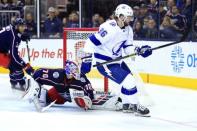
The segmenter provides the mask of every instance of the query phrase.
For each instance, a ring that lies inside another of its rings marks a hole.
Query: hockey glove
[[[140,47],[136,47],[135,52],[136,50],[137,55],[140,55],[145,58],[146,57],[150,56],[152,54],[152,50],[150,46],[146,45],[142,46],[140,49]]]
[[[88,56],[86,58],[82,58],[81,71],[83,74],[89,73],[91,69],[92,63],[92,55]]]
[[[28,63],[27,63],[24,69],[27,74],[32,75],[33,75],[34,71],[34,70],[30,64]]]
[[[25,33],[21,35],[21,40],[24,41],[30,41],[30,35],[27,33]]]

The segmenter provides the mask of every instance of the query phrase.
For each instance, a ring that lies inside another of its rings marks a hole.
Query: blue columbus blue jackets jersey
[[[80,80],[72,79],[67,79],[66,75],[65,74],[65,70],[63,69],[55,69],[41,68],[37,70],[36,70],[33,76],[33,77],[39,84],[44,85],[54,86],[59,93],[62,93],[69,89],[83,90],[85,95],[88,95],[92,100],[93,96],[93,90],[90,82],[84,74],[81,74],[80,76]]]
[[[11,57],[12,61],[18,65],[22,66],[20,67],[25,67],[26,65],[26,64],[20,57],[18,52],[18,48],[21,41],[21,34],[14,29],[12,25],[10,25],[6,27],[1,30],[0,31],[0,53],[5,53],[5,54],[9,53]]]

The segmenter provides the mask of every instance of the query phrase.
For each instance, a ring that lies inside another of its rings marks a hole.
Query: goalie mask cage
[[[69,60],[76,62],[79,66],[80,69],[81,57],[84,56],[85,56],[85,53],[83,51],[85,40],[87,40],[89,36],[97,32],[99,30],[96,28],[64,28],[63,37],[64,47],[64,51],[63,55],[64,61],[68,59]],[[92,67],[91,71],[87,75],[87,76],[91,83],[93,88],[96,90],[103,91],[107,93],[109,89],[108,86],[108,79],[103,77],[97,70],[97,69]]]

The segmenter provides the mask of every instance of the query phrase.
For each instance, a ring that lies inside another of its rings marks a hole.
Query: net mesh
[[[81,58],[87,56],[91,54],[89,54],[84,52],[83,49],[85,44],[85,40],[87,40],[89,36],[97,32],[97,30],[89,30],[83,29],[85,30],[78,29],[80,30],[73,29],[75,30],[63,30],[66,31],[66,43],[67,51],[65,52],[72,52],[73,56],[71,60],[73,60],[80,66],[82,61]],[[92,84],[94,89],[96,88],[96,90],[103,90],[107,92],[108,88],[108,80],[101,75],[100,74],[96,69],[92,69],[90,73],[87,74],[87,75],[90,80]]]

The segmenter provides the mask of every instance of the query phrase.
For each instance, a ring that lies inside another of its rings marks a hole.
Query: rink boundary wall
[[[197,46],[197,42],[182,42],[180,44],[159,50],[155,51],[151,56],[145,59],[139,56],[135,61],[136,66],[138,72],[140,72],[142,77],[145,82],[150,83],[173,86],[197,90],[197,52],[196,54]],[[34,68],[38,67],[55,68],[53,67],[62,68],[63,66],[63,45],[62,39],[34,39],[29,42],[31,64]],[[169,43],[170,42],[148,41],[134,41],[134,44],[141,45],[146,45],[147,43],[153,47]],[[22,43],[19,47],[19,53],[22,58],[27,62],[28,60],[26,47],[26,43],[22,41]],[[67,52],[67,57],[71,59],[75,59],[75,49],[72,42],[76,43],[76,41],[69,41],[69,46],[67,46],[69,52]],[[93,78],[102,76],[95,72],[97,71],[93,71],[93,72],[90,76]],[[8,71],[0,68],[0,73],[8,73]],[[181,62],[178,66],[180,68],[173,68],[176,67],[176,62]]]
[[[161,85],[174,86],[174,87],[190,89],[195,90],[197,90],[197,79],[187,78],[177,77],[171,76],[167,76],[154,74],[140,73],[140,75],[145,83],[149,83]],[[9,71],[0,67],[0,73],[7,74],[9,73]],[[94,72],[89,76],[94,77],[101,77],[101,75],[97,73],[94,73]],[[93,74],[95,75],[92,75]]]

